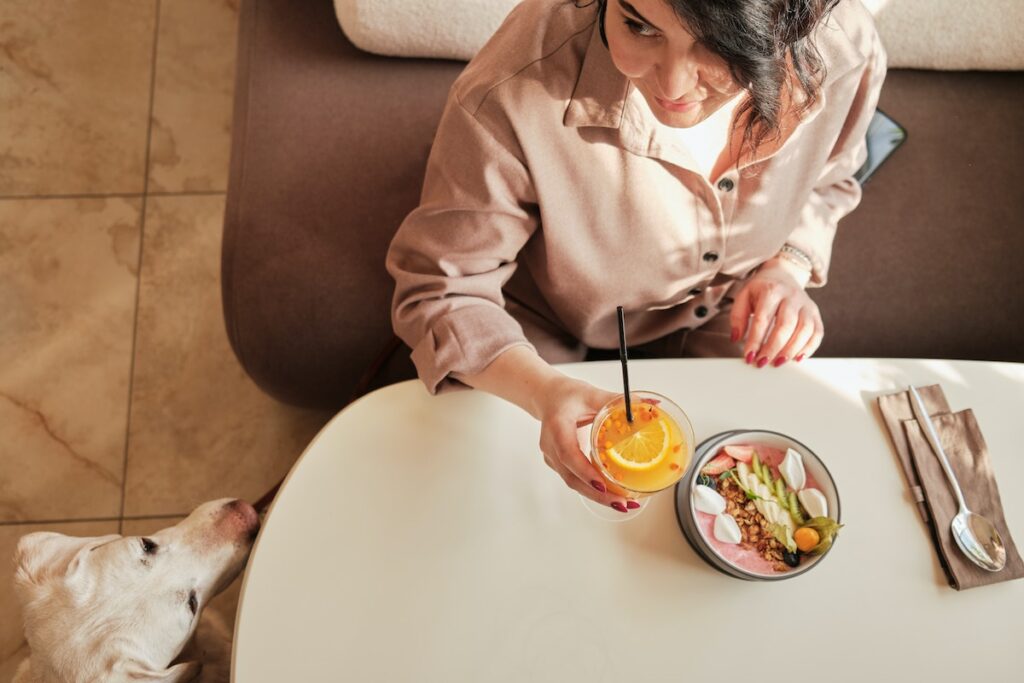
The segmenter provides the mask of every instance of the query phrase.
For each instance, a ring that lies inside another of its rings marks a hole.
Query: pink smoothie
[[[713,534],[714,516],[695,510],[697,526],[708,545],[727,561],[749,572],[770,576],[778,574],[773,567],[773,563],[760,556],[755,549],[745,548],[742,544],[729,544],[720,542]],[[729,444],[733,446],[748,445],[755,449],[762,464],[770,465],[774,476],[779,476],[778,468],[785,456],[785,451],[757,444]],[[806,478],[805,487],[821,489],[818,483],[805,466]]]

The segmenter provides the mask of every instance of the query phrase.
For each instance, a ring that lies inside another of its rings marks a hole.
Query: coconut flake
[[[716,539],[723,543],[730,544],[738,544],[742,539],[742,535],[739,527],[735,519],[730,514],[720,514],[716,516],[714,524],[714,535]]]
[[[697,510],[713,515],[717,515],[723,512],[726,507],[726,501],[717,491],[705,485],[698,485],[694,487],[693,496],[694,504]]]
[[[805,488],[797,493],[798,500],[811,518],[828,516],[828,506],[827,501],[822,492],[814,488]]]
[[[804,488],[806,481],[806,475],[801,455],[793,449],[788,449],[784,459],[779,468],[782,475],[788,485],[794,490],[799,491]]]

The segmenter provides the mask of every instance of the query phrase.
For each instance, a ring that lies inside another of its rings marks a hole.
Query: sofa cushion
[[[391,339],[390,304],[393,285],[383,266],[386,250],[399,223],[417,203],[432,139],[450,86],[464,64],[444,61],[383,59],[357,50],[338,32],[330,0],[245,0],[241,6],[232,146],[222,256],[222,296],[229,340],[244,368],[262,388],[286,402],[335,408],[346,400],[365,369]],[[383,376],[392,380],[414,376],[407,354],[398,354]]]
[[[960,0],[862,0],[876,18],[877,27],[889,54],[889,68],[907,67],[952,70],[975,69],[1024,69],[1024,3],[1019,0],[975,0],[967,4]],[[366,51],[389,56],[470,59],[494,32],[507,14],[521,0],[334,0],[339,23],[352,43]],[[591,0],[578,0],[582,5]]]
[[[968,3],[961,0],[862,0],[875,17],[877,28],[888,53],[890,68],[913,68],[943,70],[1024,70],[1024,3],[1019,0],[974,0]]]
[[[520,0],[334,0],[337,17],[342,29],[351,42],[362,50],[387,56],[443,58],[469,60],[496,30],[512,8],[519,4]]]
[[[821,308],[826,332],[819,356],[956,358],[1024,361],[1024,270],[1018,264],[1024,250],[1024,166],[1024,135],[1020,130],[1020,112],[1024,107],[1024,72],[951,72],[895,70],[889,72],[878,106],[908,129],[908,138],[865,184],[861,205],[840,223],[834,243],[829,285],[810,292]]]

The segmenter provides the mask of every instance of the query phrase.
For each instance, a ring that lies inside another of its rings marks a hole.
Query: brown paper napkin
[[[1007,553],[1007,564],[1000,572],[990,572],[976,566],[961,553],[952,536],[950,525],[958,510],[958,505],[937,456],[933,452],[913,414],[907,391],[879,397],[878,404],[913,496],[928,527],[941,564],[951,586],[960,590],[1024,577],[1024,565],[1006,525],[998,490],[985,443],[972,410],[951,413],[941,387],[934,385],[918,389],[959,482],[968,506],[994,523],[1004,543]]]

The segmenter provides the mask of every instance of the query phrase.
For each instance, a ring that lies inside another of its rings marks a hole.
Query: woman
[[[852,177],[865,158],[864,136],[885,75],[885,57],[869,14],[856,0],[624,0],[527,0],[517,7],[452,87],[429,161],[420,206],[408,216],[393,241],[386,265],[397,282],[392,315],[396,332],[409,344],[420,376],[432,393],[460,383],[485,390],[520,406],[541,422],[540,446],[546,462],[572,489],[622,512],[636,504],[606,492],[600,475],[577,446],[576,433],[613,394],[564,375],[549,363],[579,360],[617,347],[616,304],[626,307],[629,340],[650,355],[738,356],[757,368],[801,360],[817,350],[823,335],[822,319],[804,287],[824,285],[836,222],[858,204],[861,190]]]

